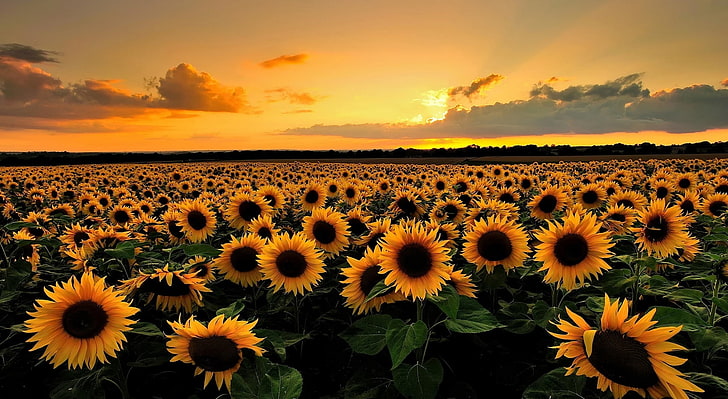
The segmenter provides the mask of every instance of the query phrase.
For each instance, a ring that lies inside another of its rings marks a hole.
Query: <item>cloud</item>
[[[504,77],[498,74],[492,74],[486,77],[476,79],[469,86],[459,86],[448,89],[448,94],[452,100],[453,99],[460,95],[464,96],[469,99],[475,96],[483,94],[489,87],[503,79]]]
[[[0,45],[0,57],[7,57],[25,61],[32,63],[51,62],[58,62],[58,60],[52,56],[58,54],[58,52],[39,49],[30,46],[14,43],[9,44],[4,44]]]
[[[315,112],[311,109],[296,109],[298,110],[294,110],[283,112],[281,113],[285,114],[297,114],[306,113],[310,113]]]
[[[324,135],[364,138],[400,137],[405,138],[460,137],[483,138],[564,133],[594,134],[616,132],[663,131],[675,133],[699,132],[709,129],[728,128],[728,89],[717,89],[708,85],[697,85],[649,94],[640,81],[641,74],[632,74],[601,84],[578,86],[571,86],[563,90],[557,90],[547,85],[534,86],[529,99],[466,108],[456,107],[449,109],[443,119],[427,124],[413,125],[391,124],[325,125],[288,130],[283,134]]]
[[[271,68],[278,67],[283,65],[292,64],[300,64],[305,62],[308,58],[308,54],[300,53],[301,54],[289,55],[284,55],[271,59],[264,61],[258,64],[264,68]]]
[[[162,98],[160,105],[167,108],[216,112],[235,112],[251,109],[246,100],[244,90],[239,87],[225,87],[207,73],[198,71],[190,64],[182,63],[166,71],[165,77],[160,79],[157,89]]]
[[[727,86],[728,88],[728,78],[724,79],[719,83],[723,86]]]
[[[64,92],[60,80],[54,78],[47,72],[23,60],[9,57],[0,57],[0,88],[1,100],[13,102],[26,102],[34,99],[49,98],[63,96]]]
[[[312,105],[316,103],[320,98],[309,93],[305,92],[296,92],[286,88],[278,88],[276,89],[270,89],[265,91],[267,94],[267,101],[272,102],[287,101],[291,104]]]

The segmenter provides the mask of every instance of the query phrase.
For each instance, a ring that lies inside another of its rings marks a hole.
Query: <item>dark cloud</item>
[[[278,88],[274,89],[266,90],[268,102],[273,102],[286,101],[291,104],[312,105],[316,103],[320,98],[306,92],[296,92],[286,88]]]
[[[284,55],[268,60],[262,61],[259,65],[265,68],[272,68],[284,65],[291,64],[300,64],[305,62],[308,58],[308,54],[302,53],[301,54],[289,55]]]
[[[53,62],[58,62],[58,60],[52,56],[58,55],[58,52],[39,49],[30,46],[14,43],[9,44],[4,44],[0,45],[0,57],[7,57],[25,61],[32,63]]]
[[[217,112],[230,112],[249,111],[250,107],[245,98],[244,90],[239,87],[228,87],[221,84],[206,72],[199,72],[192,65],[182,63],[168,70],[164,78],[160,79],[157,89],[162,98],[160,105],[167,108]]]
[[[459,86],[448,89],[448,94],[453,101],[458,96],[463,96],[471,100],[473,96],[480,95],[491,86],[504,78],[502,75],[496,74],[492,74],[486,77],[476,79],[469,86]]]
[[[5,57],[0,59],[0,99],[12,102],[25,102],[37,99],[45,99],[65,95],[60,80],[54,78],[47,72],[23,60]]]
[[[467,108],[456,107],[449,110],[443,120],[424,125],[367,124],[331,126],[319,125],[308,128],[287,130],[284,134],[332,135],[349,137],[370,138],[399,137],[404,138],[459,137],[484,138],[561,133],[593,134],[616,132],[663,131],[675,133],[699,132],[709,129],[728,128],[728,89],[717,89],[708,85],[698,85],[650,94],[642,85],[638,73],[596,85],[574,86],[560,91],[543,89],[544,85],[528,99]]]

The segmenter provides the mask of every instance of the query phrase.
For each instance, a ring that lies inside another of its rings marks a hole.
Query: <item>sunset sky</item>
[[[728,140],[728,1],[692,0],[603,1],[580,0],[486,1],[482,0],[420,1],[147,1],[102,2],[93,0],[3,2],[0,29],[0,151],[140,151],[266,149],[339,149],[461,147],[466,145],[567,144],[575,145],[654,142],[660,144]]]

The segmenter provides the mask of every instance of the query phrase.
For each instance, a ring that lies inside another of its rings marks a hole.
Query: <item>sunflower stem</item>
[[[416,359],[424,363],[424,358],[427,345],[429,341],[430,336],[429,331],[429,326],[428,329],[428,335],[424,345],[416,349]],[[417,299],[416,304],[416,314],[417,322],[423,321],[423,313],[425,302],[423,299]]]
[[[711,305],[709,313],[708,323],[712,326],[716,323],[715,322],[717,311],[717,304],[715,300],[718,296],[720,292],[721,282],[719,278],[716,278],[713,284],[713,290],[712,294]]]

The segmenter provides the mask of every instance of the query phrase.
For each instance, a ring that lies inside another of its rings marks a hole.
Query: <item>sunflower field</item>
[[[540,163],[478,166],[456,165],[292,163],[214,163],[97,165],[2,169],[0,177],[0,395],[4,398],[575,398],[728,398],[728,159]]]

